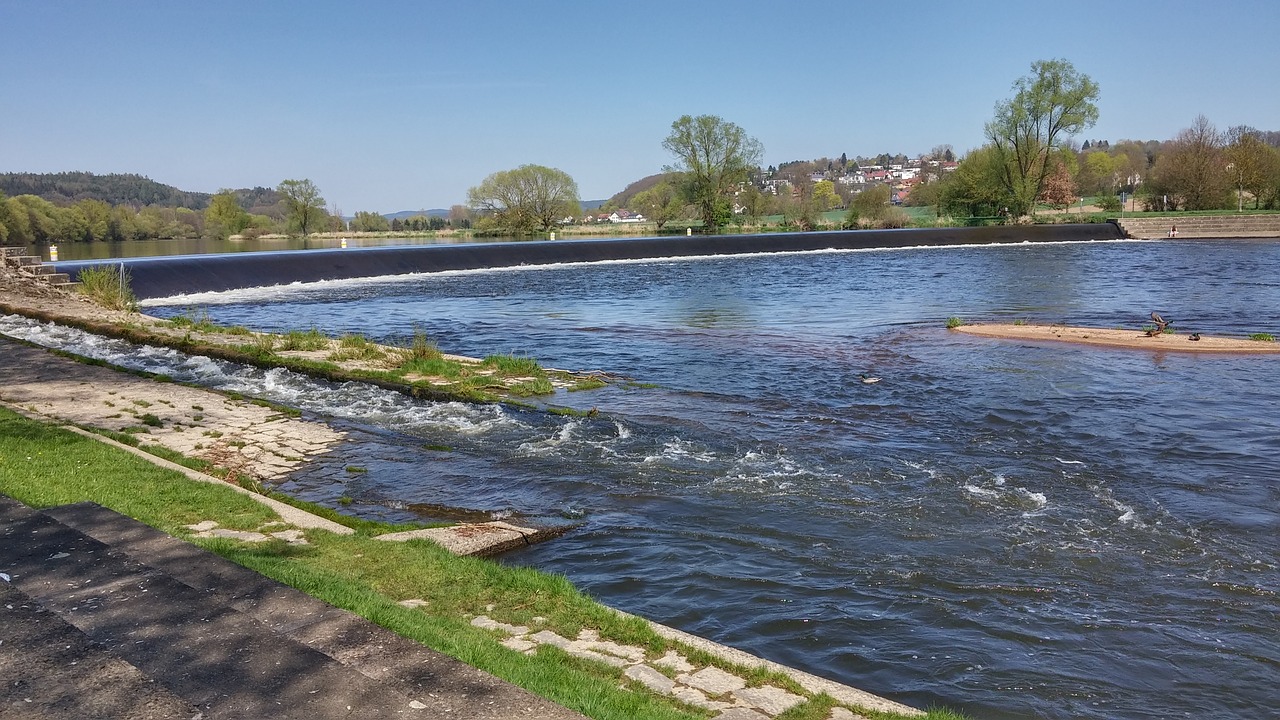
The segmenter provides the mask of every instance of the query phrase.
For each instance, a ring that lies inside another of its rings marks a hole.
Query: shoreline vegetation
[[[373,535],[404,527],[348,517],[332,509],[269,493],[272,497],[354,529],[354,536],[306,529],[307,546],[275,540],[263,544],[197,536],[188,525],[205,521],[248,532],[277,521],[270,511],[225,487],[202,483],[61,427],[61,421],[40,416],[34,407],[19,412],[0,401],[0,456],[28,459],[0,477],[0,491],[38,509],[89,500],[196,544],[224,557],[592,717],[604,719],[648,718],[679,720],[714,717],[714,708],[652,687],[621,668],[546,645],[520,650],[503,641],[508,627],[527,626],[566,638],[595,637],[600,642],[640,648],[649,663],[672,656],[693,667],[724,669],[767,693],[784,692],[797,699],[782,720],[828,720],[855,711],[875,720],[915,717],[904,707],[868,695],[864,704],[848,700],[859,692],[768,663],[744,662],[709,645],[691,644],[645,620],[621,614],[583,594],[562,577],[470,557],[456,557],[428,540],[394,543],[373,540]],[[191,314],[164,321],[126,309],[110,310],[81,295],[29,283],[7,269],[0,270],[0,312],[76,327],[92,333],[319,376],[369,382],[424,398],[525,404],[522,388],[539,375],[558,392],[604,385],[604,377],[541,369],[522,358],[481,360],[445,355],[419,334],[408,348],[394,348],[348,338],[328,338],[315,331],[274,335],[218,326]],[[104,428],[82,427],[92,433],[126,442],[155,456],[233,481],[226,469],[146,443],[146,435],[121,436]],[[933,709],[923,716],[935,720],[963,720],[964,716],[946,709]],[[485,379],[472,383],[439,369],[454,366]],[[376,366],[389,357],[409,368],[399,375]],[[582,412],[571,408],[543,406],[550,412]],[[673,680],[681,671],[663,667]]]

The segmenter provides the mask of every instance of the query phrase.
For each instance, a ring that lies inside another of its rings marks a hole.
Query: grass
[[[1270,333],[1263,333],[1254,333],[1249,335],[1250,340],[1262,342],[1274,342],[1274,336]]]
[[[339,348],[328,356],[329,361],[340,362],[351,360],[371,362],[386,359],[386,352],[378,345],[359,335],[344,335],[339,341]]]
[[[108,265],[104,264],[83,269],[78,273],[79,291],[97,304],[109,309],[133,312],[137,310],[137,300],[132,290],[128,272],[122,265]]]
[[[281,337],[281,344],[278,349],[284,351],[313,351],[328,348],[330,339],[315,327],[307,331],[290,331]]]
[[[964,325],[964,322],[961,318],[954,316],[947,318],[946,325],[947,329],[953,329]]]
[[[308,546],[291,546],[282,542],[252,544],[217,538],[194,539],[186,526],[210,519],[230,529],[255,530],[278,518],[267,507],[222,485],[194,481],[121,450],[0,408],[0,453],[6,472],[0,474],[0,491],[38,509],[90,500],[174,535],[188,539],[220,555],[581,712],[600,719],[648,718],[682,720],[707,717],[666,697],[623,689],[621,671],[581,660],[546,646],[529,656],[501,647],[495,634],[470,626],[468,617],[485,613],[503,622],[537,625],[573,638],[581,628],[596,628],[604,638],[645,648],[654,658],[671,646],[640,620],[622,617],[584,595],[562,577],[478,559],[455,557],[429,541],[389,543],[371,539],[390,526],[343,517],[331,510],[320,511],[357,529],[354,536],[340,536],[320,531],[307,531]],[[789,720],[825,717],[831,700],[822,696],[782,717]],[[788,679],[760,670],[737,670],[752,683],[767,682],[796,690]],[[694,663],[729,666],[691,649],[681,649]],[[427,601],[425,608],[408,609],[397,603],[410,597]],[[954,720],[959,715],[930,713],[932,720]]]

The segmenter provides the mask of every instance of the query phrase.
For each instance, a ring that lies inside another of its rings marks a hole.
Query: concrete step
[[[70,283],[70,274],[53,272],[49,272],[37,275],[37,279],[51,286],[64,286]]]
[[[0,495],[0,571],[11,575],[13,585],[119,659],[132,665],[173,694],[200,709],[206,719],[264,717],[323,719],[352,717],[517,717],[581,720],[582,716],[203,550],[99,506],[84,503],[37,512]]]
[[[23,267],[21,271],[27,274],[38,276],[57,273],[56,268],[51,265],[37,264],[35,265],[28,265]]]
[[[113,655],[78,629],[18,589],[13,583],[0,581],[0,679],[0,716],[37,720],[61,720],[65,718],[119,718],[125,720],[188,720],[199,715],[199,709],[152,680],[136,667]]]
[[[26,248],[22,246],[4,246],[0,248],[0,258],[5,258],[19,256],[27,254],[26,252]]]

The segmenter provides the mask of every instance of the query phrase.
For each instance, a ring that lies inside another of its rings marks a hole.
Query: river
[[[595,418],[570,418],[517,408],[421,403],[366,388],[324,385],[274,371],[218,370],[242,386],[360,429],[368,442],[350,452],[370,470],[356,478],[301,473],[285,489],[318,501],[354,498],[352,508],[376,517],[403,518],[408,503],[431,502],[581,522],[566,536],[503,559],[560,573],[607,604],[920,707],[943,703],[982,718],[1276,718],[1280,672],[1280,357],[1158,353],[974,338],[945,330],[947,317],[1137,327],[1156,309],[1181,332],[1236,334],[1280,331],[1280,243],[1253,240],[1077,243],[813,253],[571,265],[459,272],[238,291],[148,303],[148,313],[207,312],[214,321],[268,331],[307,327],[401,343],[421,328],[450,352],[531,354],[547,366],[616,372],[638,381],[555,399],[601,411]],[[180,359],[136,361],[182,377]]]

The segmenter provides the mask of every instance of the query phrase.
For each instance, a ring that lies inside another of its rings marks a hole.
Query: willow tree
[[[576,182],[562,170],[527,163],[515,169],[492,173],[479,185],[468,189],[468,200],[471,207],[490,214],[503,227],[513,230],[549,230],[563,218],[578,215],[581,211]]]
[[[713,232],[730,218],[732,211],[731,194],[742,183],[748,180],[752,170],[759,166],[763,153],[763,146],[759,141],[747,135],[742,128],[717,116],[703,115],[696,117],[685,115],[673,122],[670,135],[663,141],[663,147],[675,156],[677,162],[664,170],[681,173],[681,187],[687,199],[698,207],[706,229]]]
[[[1032,73],[1013,83],[1014,97],[997,104],[994,119],[985,126],[986,136],[1000,157],[1000,178],[1008,197],[1010,210],[1018,215],[1032,214],[1036,200],[1042,193],[1046,179],[1055,168],[1049,159],[1064,140],[1096,124],[1099,114],[1096,104],[1099,94],[1099,86],[1087,76],[1079,73],[1069,61],[1059,59],[1032,63]]]

